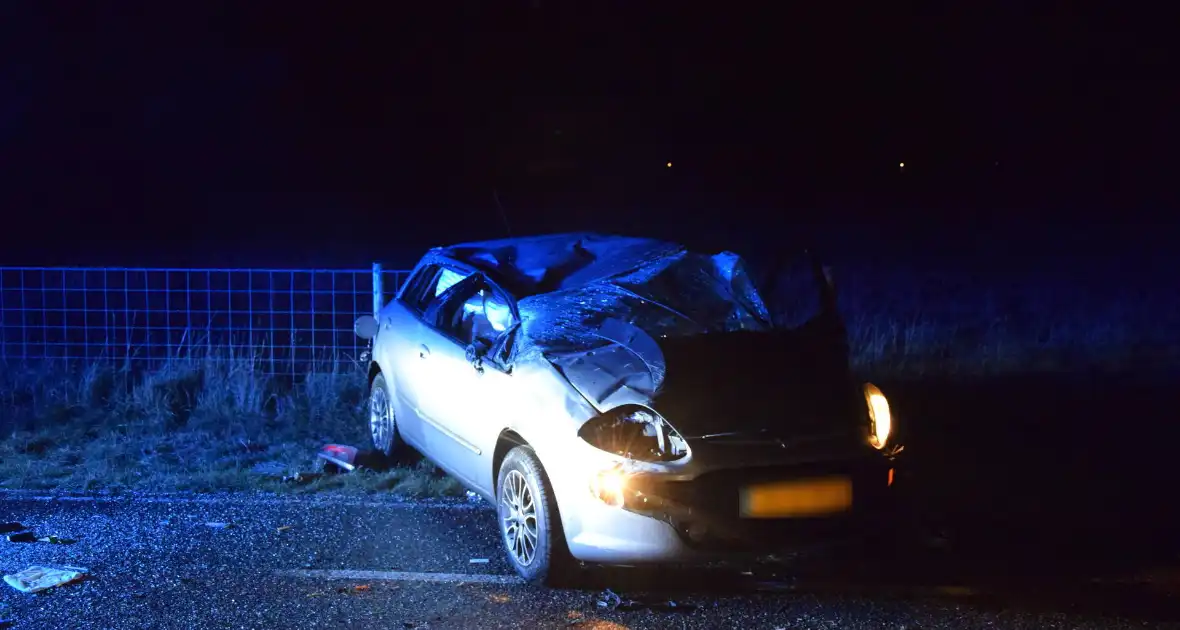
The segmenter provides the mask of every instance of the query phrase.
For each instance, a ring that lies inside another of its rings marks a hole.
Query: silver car
[[[424,256],[396,296],[376,315],[359,318],[356,334],[371,341],[370,427],[374,447],[388,454],[409,445],[496,506],[501,537],[510,563],[528,581],[548,581],[579,562],[616,564],[693,563],[773,550],[819,536],[856,532],[889,501],[898,447],[891,440],[892,415],[885,397],[874,385],[854,382],[849,368],[847,344],[829,276],[816,264],[816,314],[798,325],[777,324],[736,254],[706,255],[660,240],[578,233],[462,244],[432,249]]]

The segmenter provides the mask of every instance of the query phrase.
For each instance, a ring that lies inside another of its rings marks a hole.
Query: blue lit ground
[[[494,515],[485,505],[415,506],[387,500],[202,498],[160,500],[145,496],[86,502],[46,501],[11,495],[0,497],[0,515],[19,520],[43,533],[79,539],[73,546],[4,543],[0,569],[8,573],[31,564],[63,564],[90,568],[91,579],[38,596],[21,594],[5,586],[0,594],[18,628],[311,628],[683,628],[1106,628],[1179,627],[1176,606],[1144,585],[1095,585],[1081,572],[1066,582],[1017,577],[1006,582],[978,579],[966,569],[954,576],[953,552],[926,551],[892,567],[859,559],[820,563],[804,558],[795,559],[794,579],[761,584],[726,573],[664,572],[656,576],[639,572],[591,573],[581,589],[549,590],[514,584],[494,535]],[[653,597],[699,607],[691,612],[605,611],[595,606],[595,595],[605,584],[629,598]],[[361,579],[302,571],[383,571]],[[1175,572],[1155,575],[1157,587],[1176,589]],[[213,530],[206,522],[230,522],[233,528]],[[471,564],[473,558],[490,560],[487,564]]]

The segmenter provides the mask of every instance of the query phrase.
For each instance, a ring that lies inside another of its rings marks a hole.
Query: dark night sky
[[[399,263],[429,245],[505,234],[492,194],[497,191],[515,233],[573,229],[619,230],[724,244],[763,242],[771,234],[854,224],[929,245],[1016,234],[1028,245],[1057,230],[1054,241],[1120,249],[1143,237],[1162,245],[1174,230],[1178,94],[1164,16],[1103,13],[1072,3],[979,3],[864,3],[868,9],[803,3],[572,2],[507,0],[493,2],[324,4],[267,2],[5,3],[0,12],[0,204],[5,216],[0,263],[357,265],[376,257]]]

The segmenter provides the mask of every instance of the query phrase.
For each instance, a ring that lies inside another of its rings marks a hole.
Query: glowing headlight
[[[617,467],[595,473],[591,478],[590,489],[592,494],[608,506],[619,508],[624,506],[627,484],[626,473]]]
[[[877,449],[883,449],[891,433],[891,411],[887,400],[879,388],[870,383],[866,383],[863,389],[869,416],[870,424],[869,441]]]

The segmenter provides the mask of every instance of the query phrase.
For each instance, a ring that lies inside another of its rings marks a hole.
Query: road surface
[[[592,571],[584,577],[585,588],[554,590],[520,584],[503,560],[490,507],[483,503],[403,503],[392,499],[251,497],[39,497],[28,494],[0,494],[0,521],[19,521],[42,535],[76,540],[75,544],[11,543],[0,539],[0,569],[7,575],[31,565],[85,567],[89,578],[33,596],[0,584],[0,618],[12,618],[12,628],[745,628],[1107,628],[1180,627],[1168,594],[1143,595],[1141,587],[1014,588],[998,589],[976,585],[883,579],[868,582],[847,578],[847,572],[816,570],[802,560],[793,579],[766,580],[733,572]],[[605,587],[645,605],[671,600],[678,606],[599,607],[596,599]]]

